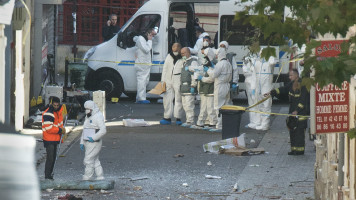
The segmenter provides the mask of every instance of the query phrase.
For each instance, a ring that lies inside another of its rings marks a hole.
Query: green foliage
[[[329,58],[317,58],[314,54],[314,49],[322,44],[314,40],[309,40],[309,38],[319,35],[331,34],[336,37],[339,33],[343,37],[345,37],[350,27],[356,24],[356,5],[353,0],[259,0],[251,7],[247,7],[244,11],[236,13],[235,19],[243,20],[245,24],[249,24],[255,27],[261,33],[263,33],[264,37],[268,42],[268,47],[264,48],[261,55],[267,59],[272,55],[275,55],[275,51],[272,46],[281,46],[282,50],[289,52],[293,51],[286,44],[285,37],[287,37],[300,47],[304,44],[307,45],[304,57],[304,65],[303,78],[310,74],[314,74],[309,78],[304,78],[303,83],[309,88],[317,82],[321,87],[331,83],[340,86],[343,81],[349,81],[351,76],[356,74],[356,56],[355,49],[351,48],[356,42],[356,36],[350,37],[348,41],[342,44],[342,48],[343,52],[337,57]],[[249,49],[254,53],[259,52],[260,48],[258,42],[253,42]],[[255,34],[251,40],[258,41],[262,34]],[[287,6],[291,12],[286,16],[284,16],[284,11]],[[252,11],[257,15],[246,15]],[[253,0],[240,0],[241,3]]]
[[[347,133],[348,137],[351,139],[355,138],[356,136],[356,128],[354,128],[350,129]]]

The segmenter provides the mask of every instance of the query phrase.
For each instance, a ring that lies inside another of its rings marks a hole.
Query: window
[[[160,15],[156,14],[149,14],[147,15],[141,15],[134,19],[127,29],[127,33],[133,33],[140,34],[144,33],[147,29],[157,27],[161,26],[160,25],[161,18]]]
[[[135,18],[123,33],[119,33],[118,40],[118,45],[122,48],[129,48],[135,46],[135,44],[133,41],[133,37],[142,34],[148,30],[149,28],[160,27],[161,16],[158,14],[147,14],[145,15],[141,15]]]

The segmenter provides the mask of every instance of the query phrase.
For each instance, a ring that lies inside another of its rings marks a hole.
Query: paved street
[[[204,153],[202,148],[203,144],[221,139],[221,133],[214,133],[204,130],[197,130],[173,125],[165,126],[159,125],[158,121],[162,118],[163,104],[153,103],[149,105],[140,105],[123,100],[115,104],[107,103],[107,134],[104,138],[100,158],[106,178],[110,180],[115,180],[115,189],[110,191],[66,191],[54,190],[50,192],[43,190],[42,199],[55,199],[68,193],[83,197],[83,199],[309,199],[313,199],[313,190],[315,153],[312,142],[306,137],[306,156],[287,156],[289,150],[288,135],[283,116],[272,116],[272,128],[268,131],[259,131],[243,128],[247,123],[248,117],[247,112],[243,114],[240,132],[246,134],[245,140],[248,147],[264,147],[268,153],[262,155],[244,156],[219,155]],[[81,129],[79,125],[72,131],[68,140],[63,145],[61,156],[58,160],[55,172],[55,180],[80,180],[84,171],[83,161],[84,153],[80,150],[78,138]],[[144,119],[153,125],[147,127],[124,127],[121,120],[125,118]],[[287,112],[287,104],[275,102],[272,112]],[[38,143],[36,158],[44,157],[42,143]],[[44,162],[38,165],[39,178],[43,179]],[[248,105],[245,100],[239,100],[234,104],[244,106]],[[206,179],[205,175],[221,176],[221,179]],[[233,193],[233,186],[237,183],[238,191]],[[184,157],[176,157],[180,153]],[[210,161],[212,165],[206,165]],[[183,186],[184,182],[189,186]],[[195,114],[198,115],[198,108]]]

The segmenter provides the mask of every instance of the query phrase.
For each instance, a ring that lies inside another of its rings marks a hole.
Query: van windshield
[[[251,45],[253,41],[253,37],[257,30],[255,28],[248,24],[243,24],[242,21],[236,20],[234,20],[235,15],[222,15],[220,19],[220,41],[226,41],[231,45]],[[260,45],[268,45],[268,43],[264,38],[262,34],[259,38]]]

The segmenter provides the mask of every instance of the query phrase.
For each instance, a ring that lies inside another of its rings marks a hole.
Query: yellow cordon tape
[[[111,63],[122,64],[133,65],[137,64],[135,65],[164,65],[162,64],[146,63],[142,63],[128,62],[124,62],[112,61],[100,60],[84,59],[77,58],[73,58],[73,60],[88,61],[104,62]],[[71,60],[69,59],[67,58],[67,60]]]
[[[157,65],[164,65],[162,64],[145,63],[126,62],[111,61],[103,60],[99,60],[85,59],[77,58],[73,58],[73,60],[79,60],[84,62],[85,61],[89,61],[104,62],[120,64],[135,65],[135,64],[138,65],[152,65],[150,66]],[[287,62],[295,62],[303,59],[301,58],[297,58],[299,59],[294,59]],[[276,80],[277,80],[283,68],[282,66],[280,70],[280,71]],[[67,58],[65,59],[69,60],[71,59]],[[242,64],[236,64],[239,65],[244,65]]]

